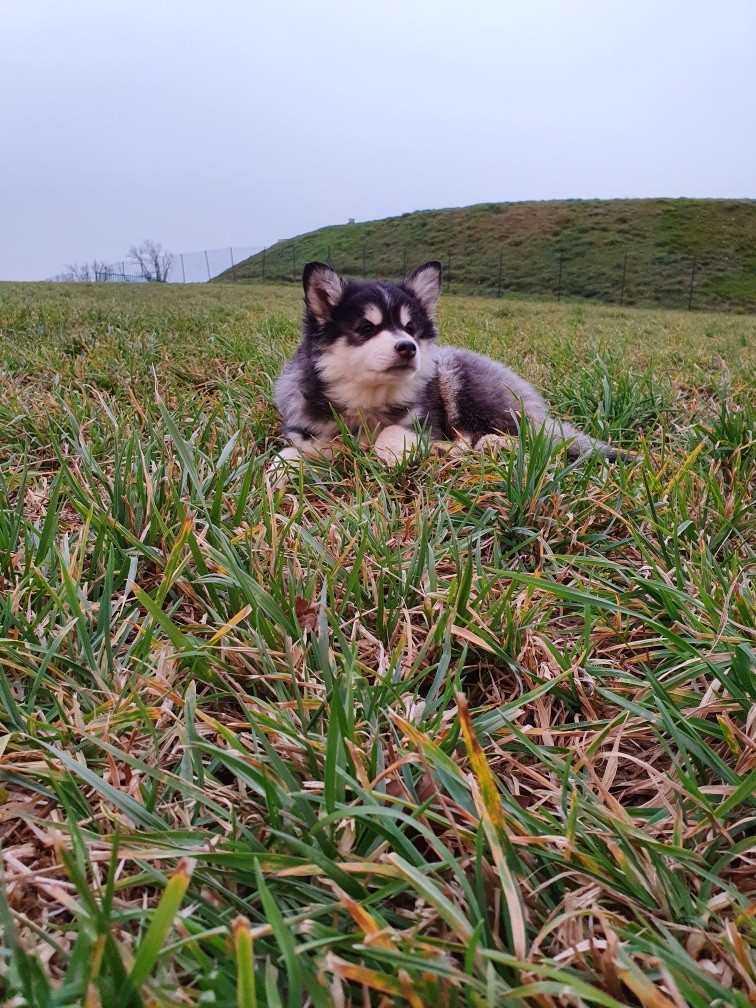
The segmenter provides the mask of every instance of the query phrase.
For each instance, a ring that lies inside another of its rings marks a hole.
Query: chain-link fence
[[[223,282],[268,282],[299,283],[304,262],[319,259],[344,275],[361,278],[399,279],[421,262],[434,258],[442,262],[446,292],[502,297],[511,294],[560,300],[573,298],[628,305],[655,305],[679,308],[717,308],[756,309],[756,270],[743,271],[743,261],[726,256],[685,256],[648,243],[597,255],[565,245],[543,243],[524,254],[511,244],[494,251],[473,247],[463,252],[433,245],[420,249],[415,247],[373,248],[365,241],[348,246],[315,248],[310,240],[280,242],[218,274],[214,279]]]
[[[262,251],[262,246],[241,246],[173,254],[172,261],[168,267],[167,283],[204,283],[227,272],[230,282],[238,279],[235,273],[237,265]],[[133,260],[125,259],[110,263],[96,260],[92,263],[74,264],[65,271],[47,279],[56,282],[100,282],[133,283],[155,282],[155,276],[144,272]]]
[[[728,256],[688,256],[650,243],[611,247],[600,254],[561,243],[531,241],[526,248],[512,242],[497,249],[475,245],[466,250],[435,245],[430,240],[426,246],[372,246],[367,240],[321,246],[309,239],[281,241],[267,248],[256,245],[175,253],[168,277],[168,283],[245,282],[301,283],[301,270],[306,261],[320,260],[346,276],[362,278],[400,279],[422,262],[436,258],[443,264],[445,292],[500,297],[510,295],[549,299],[586,299],[608,304],[756,311],[756,273],[750,260]],[[75,279],[133,283],[148,280],[135,266],[124,260]],[[52,279],[71,280],[70,273]]]
[[[106,269],[94,272],[94,278],[95,282],[112,282],[135,283],[145,283],[150,282],[150,278],[142,274],[134,274],[122,272],[117,272],[111,269]]]
[[[237,274],[237,266],[263,250],[261,246],[254,247],[231,247],[180,253],[175,255],[169,282],[190,283],[206,282],[222,274],[228,274],[226,278],[231,282],[241,279]]]

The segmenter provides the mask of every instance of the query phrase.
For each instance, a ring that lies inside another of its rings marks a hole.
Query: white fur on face
[[[374,325],[379,326],[382,321],[382,312],[376,305],[368,304],[363,309],[365,318]]]
[[[402,361],[394,349],[398,340],[407,338],[405,334],[383,330],[359,346],[352,346],[341,338],[318,357],[316,367],[327,388],[328,395],[348,412],[355,415],[362,411],[367,413],[390,404],[410,403],[418,390],[431,375],[433,367],[433,349],[419,346],[410,368],[398,370],[388,370]]]
[[[407,376],[419,366],[420,348],[410,368],[405,371],[395,371],[390,369],[402,363],[402,358],[396,353],[395,346],[403,335],[386,330],[382,330],[358,346],[350,346],[345,340],[340,339],[323,353],[317,362],[318,369],[322,377],[327,383],[348,378],[353,382],[359,384],[367,383],[373,385],[379,382],[393,382]]]
[[[411,317],[411,313],[409,307],[405,304],[400,305],[399,313],[400,323],[402,327],[406,327],[409,322]]]

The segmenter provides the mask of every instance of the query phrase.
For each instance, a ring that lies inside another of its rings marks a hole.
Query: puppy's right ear
[[[328,266],[319,262],[309,262],[303,268],[303,282],[305,303],[320,325],[324,324],[330,320],[333,310],[338,304],[343,296],[345,283],[342,278]]]
[[[433,260],[425,263],[416,268],[404,281],[402,286],[413,294],[417,298],[428,315],[433,319],[441,287],[442,267],[440,261]]]

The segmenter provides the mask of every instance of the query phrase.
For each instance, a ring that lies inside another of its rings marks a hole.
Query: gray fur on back
[[[555,442],[572,441],[570,453],[575,455],[594,450],[606,457],[614,458],[618,454],[612,447],[581,432],[567,422],[549,416],[547,402],[535,387],[502,363],[472,351],[451,347],[438,347],[437,370],[441,384],[455,388],[456,394],[452,407],[456,415],[453,425],[457,431],[473,443],[489,433],[516,433],[520,417],[523,413],[535,428],[544,429]],[[451,411],[446,407],[447,416]]]

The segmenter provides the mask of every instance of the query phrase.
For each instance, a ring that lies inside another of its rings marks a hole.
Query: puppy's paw
[[[459,434],[454,441],[442,443],[445,445],[444,452],[451,459],[459,459],[463,458],[473,451],[473,447],[469,439]]]
[[[417,445],[418,439],[414,432],[395,425],[384,428],[378,436],[375,442],[375,452],[379,459],[386,465],[396,465],[403,461]]]
[[[510,437],[496,434],[487,434],[480,438],[475,445],[475,449],[482,452],[493,453],[502,450],[511,450],[515,439]]]
[[[286,446],[273,460],[265,472],[265,480],[270,489],[274,492],[284,487],[292,476],[298,472],[303,462],[303,457],[295,446]]]

